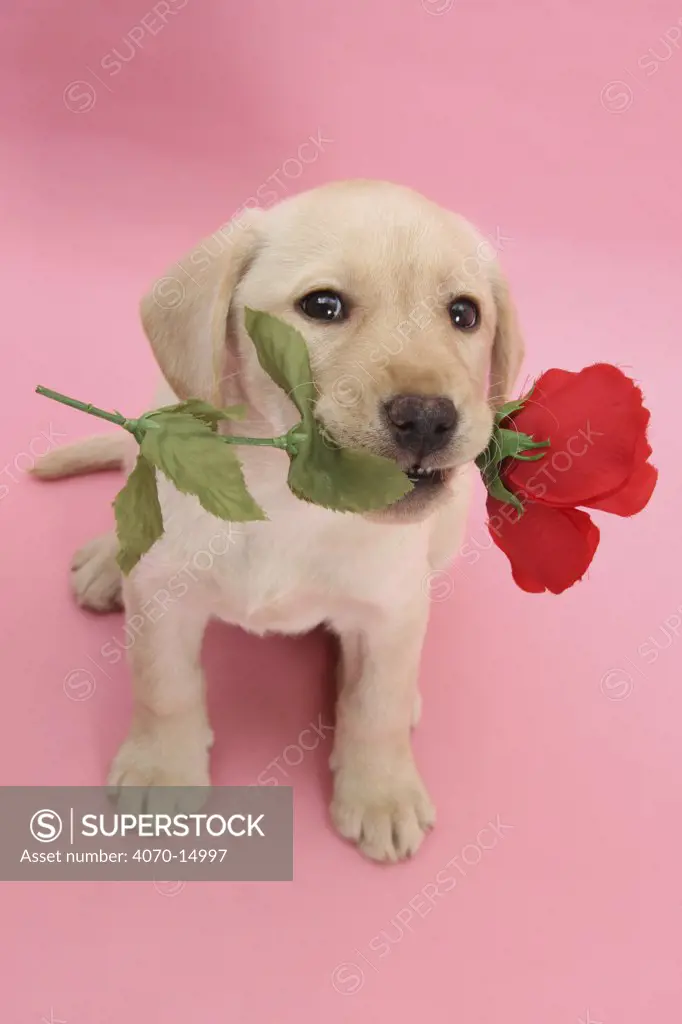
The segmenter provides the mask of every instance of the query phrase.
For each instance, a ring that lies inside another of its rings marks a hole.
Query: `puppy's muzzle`
[[[452,439],[458,422],[458,415],[454,404],[448,397],[399,394],[386,402],[384,408],[386,418],[391,435],[400,451],[412,456],[413,464],[417,464],[425,457],[446,447]]]

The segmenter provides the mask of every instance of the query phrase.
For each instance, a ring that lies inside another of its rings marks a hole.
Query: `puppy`
[[[433,807],[413,759],[409,733],[419,714],[418,673],[429,608],[428,573],[446,563],[462,539],[473,460],[488,444],[494,406],[506,399],[522,361],[523,345],[508,290],[489,246],[470,224],[406,188],[382,182],[354,181],[331,184],[285,200],[269,210],[249,209],[174,265],[141,302],[141,320],[165,380],[156,404],[197,396],[220,404],[247,403],[248,417],[234,432],[266,437],[283,433],[299,420],[294,406],[263,372],[244,327],[244,307],[266,311],[294,325],[307,340],[318,396],[316,415],[337,442],[393,458],[410,476],[414,490],[387,510],[362,516],[337,513],[300,501],[286,488],[287,456],[267,447],[240,447],[247,486],[269,520],[232,526],[205,513],[195,497],[178,493],[160,474],[158,484],[167,531],[126,579],[120,578],[114,533],[94,540],[74,557],[73,586],[81,604],[102,611],[124,603],[127,615],[144,623],[130,651],[135,706],[130,732],[114,760],[109,780],[112,787],[152,787],[147,800],[153,805],[160,786],[207,786],[212,733],[207,716],[200,652],[206,624],[213,615],[255,633],[304,633],[323,623],[338,636],[341,651],[332,768],[335,777],[331,815],[337,830],[370,858],[391,862],[414,854],[434,821]],[[122,433],[51,453],[35,468],[38,476],[55,477],[119,464],[132,469],[137,446]],[[183,600],[167,600],[162,613],[149,614],[149,605],[197,552],[220,551],[208,571],[195,573]]]

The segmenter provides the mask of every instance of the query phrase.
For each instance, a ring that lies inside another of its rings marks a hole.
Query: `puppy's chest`
[[[189,559],[213,615],[255,633],[305,633],[325,621],[341,631],[367,626],[371,615],[396,603],[409,588],[419,587],[425,570],[425,533],[421,527],[380,527],[355,516],[343,516],[296,501],[288,491],[272,496],[246,473],[249,488],[269,516],[268,522],[226,524],[205,514],[194,498],[167,490],[175,521],[169,530],[164,547],[171,563]],[[201,566],[197,561],[196,552],[201,552]]]
[[[281,537],[276,545],[262,530],[244,538],[216,578],[216,615],[259,635],[269,632],[294,633],[307,632],[323,622],[338,622],[361,615],[361,608],[370,595],[364,594],[358,576],[364,569],[353,556],[341,563],[336,560],[332,551],[326,550],[309,537],[307,545],[301,537]]]
[[[216,605],[213,614],[257,634],[270,632],[291,633],[307,632],[324,622],[338,630],[347,631],[367,627],[373,615],[400,601],[408,590],[418,586],[423,572],[423,554],[419,536],[400,538],[401,530],[374,529],[358,520],[339,522],[338,515],[330,528],[324,516],[303,516],[284,521],[247,525],[214,579]]]

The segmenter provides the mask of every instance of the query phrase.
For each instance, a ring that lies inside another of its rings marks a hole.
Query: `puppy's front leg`
[[[130,810],[138,810],[141,803],[162,804],[168,799],[168,792],[154,787],[207,787],[209,783],[209,750],[213,739],[206,710],[204,677],[200,664],[201,645],[209,614],[197,593],[188,601],[179,600],[160,609],[134,581],[125,580],[124,591],[128,628],[136,636],[128,652],[133,680],[133,717],[130,732],[113,761],[108,784],[118,792],[118,799]],[[207,793],[189,794],[189,803],[200,802]],[[125,787],[152,787],[146,794],[142,790],[131,792]]]
[[[343,685],[338,698],[335,740],[331,763],[335,776],[331,811],[334,822],[341,835],[356,842],[364,853],[372,859],[395,861],[415,853],[435,819],[435,812],[414,763],[410,741],[410,731],[417,692],[418,671],[428,612],[427,602],[422,600],[401,612],[387,609],[380,619],[364,630],[341,635],[342,656],[345,666],[341,676]]]

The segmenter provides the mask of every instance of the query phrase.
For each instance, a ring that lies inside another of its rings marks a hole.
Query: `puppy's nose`
[[[451,439],[457,423],[458,417],[454,404],[449,398],[442,396],[429,396],[400,394],[392,398],[385,403],[386,414],[392,435],[399,447],[422,457],[446,446]]]

